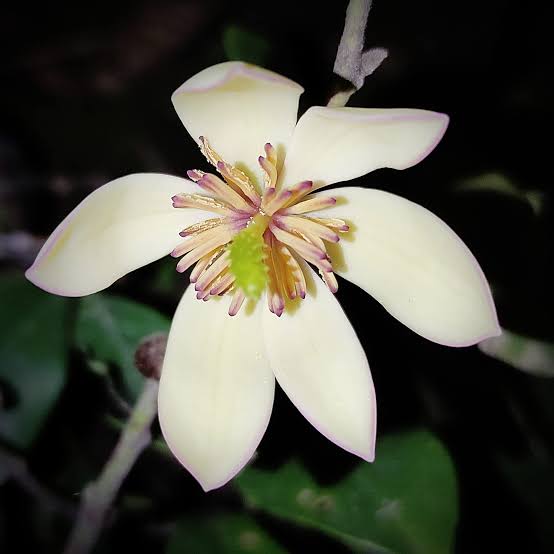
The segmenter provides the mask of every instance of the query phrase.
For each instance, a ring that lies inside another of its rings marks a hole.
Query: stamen
[[[207,160],[216,167],[222,177],[196,169],[187,171],[187,176],[210,195],[182,193],[172,197],[174,208],[193,208],[213,212],[220,215],[188,226],[179,233],[185,239],[171,252],[174,257],[182,256],[176,267],[181,273],[196,263],[189,280],[194,283],[197,298],[204,301],[233,292],[233,297],[228,310],[229,316],[238,313],[247,296],[258,299],[263,290],[267,291],[268,309],[279,317],[286,309],[286,299],[305,298],[307,287],[303,266],[299,263],[300,258],[316,267],[327,286],[333,292],[337,292],[338,284],[324,242],[339,242],[339,232],[347,232],[349,227],[342,219],[309,216],[305,214],[336,205],[336,199],[332,197],[308,196],[313,189],[312,181],[303,181],[291,187],[276,189],[279,175],[277,150],[269,143],[264,144],[265,157],[260,155],[258,161],[264,173],[265,188],[261,197],[246,174],[234,166],[225,162],[204,137],[199,137],[200,147]]]
[[[336,293],[338,289],[338,283],[335,276],[333,272],[321,272],[320,270],[320,275],[321,275],[328,288],[329,288],[332,293]]]
[[[219,172],[228,183],[236,186],[255,206],[259,206],[261,199],[254,187],[250,182],[248,176],[238,169],[222,161],[217,163],[217,168]]]
[[[277,150],[273,147],[271,143],[266,143],[264,146],[264,150],[266,154],[266,157],[269,162],[276,167],[277,167]]]
[[[235,279],[233,274],[230,271],[219,276],[212,284],[210,291],[210,295],[214,296],[218,295],[222,295],[231,285],[233,285]]]
[[[327,253],[293,234],[278,228],[274,223],[270,223],[270,229],[278,240],[286,244],[295,250],[307,261],[320,268],[324,271],[332,271],[332,267],[327,258]]]
[[[277,170],[274,164],[267,159],[261,156],[257,159],[260,165],[264,172],[264,179],[265,189],[274,188],[277,180]]]
[[[287,231],[296,230],[312,234],[330,242],[337,242],[340,240],[337,234],[326,226],[318,222],[302,216],[279,216],[274,219],[279,222],[279,226]]]
[[[231,237],[230,233],[226,232],[223,232],[212,239],[205,242],[189,252],[177,263],[177,271],[182,273],[188,269],[191,265],[199,260],[203,256],[215,248],[230,241]]]
[[[202,290],[197,292],[196,297],[199,300],[207,301],[211,295],[209,290]]]
[[[276,189],[273,187],[269,187],[271,188],[266,189],[263,196],[261,200],[260,211],[261,211],[265,214],[267,214],[267,206],[272,200],[276,194]]]
[[[199,233],[213,228],[230,221],[226,218],[211,218],[199,223],[193,224],[183,230],[178,234],[183,237],[184,237]]]
[[[325,245],[323,241],[319,236],[309,233],[298,231],[296,231],[303,239],[312,244],[323,251],[327,251]]]
[[[283,297],[278,293],[274,291],[270,291],[268,295],[269,309],[273,313],[278,317],[280,317],[284,311],[285,305]]]
[[[294,296],[288,295],[292,300],[296,295],[302,298],[305,298],[306,290],[306,283],[304,273],[296,259],[285,245],[281,243],[280,250],[283,257],[286,261],[288,272],[294,284],[295,292]]]
[[[308,180],[307,181],[303,181],[288,189],[293,193],[291,197],[285,205],[287,207],[297,203],[300,199],[307,195],[311,190],[313,186],[313,182]]]
[[[280,209],[285,205],[292,195],[292,192],[289,190],[284,190],[273,194],[271,199],[264,207],[264,212],[268,215],[272,215]],[[274,188],[270,190],[275,190]]]
[[[285,304],[283,296],[285,276],[279,252],[277,248],[277,240],[271,232],[267,232],[263,235],[268,252],[267,261],[269,279],[268,288],[268,306],[271,312],[280,317],[284,310]]]
[[[172,197],[173,207],[178,208],[195,208],[209,211],[229,216],[234,214],[232,208],[213,198],[195,194],[190,194],[182,193]]]
[[[230,187],[225,182],[214,175],[210,174],[205,174],[197,182],[200,187],[213,193],[226,203],[230,204],[233,208],[247,212],[253,212],[253,208],[243,197]]]
[[[292,300],[292,299],[296,298],[297,294],[294,275],[289,262],[292,257],[286,246],[274,239],[274,244],[273,246],[279,254],[279,260],[282,278],[283,278],[283,291],[288,298]]]
[[[227,268],[228,264],[229,255],[228,251],[226,251],[213,262],[202,274],[197,280],[195,286],[195,290],[200,291],[206,289],[212,282],[221,272]]]
[[[336,218],[321,218],[317,217],[309,216],[309,219],[315,222],[319,223],[328,227],[332,229],[335,229],[340,232],[345,232],[349,231],[349,227],[344,220]]]
[[[326,208],[332,206],[336,204],[336,198],[332,197],[321,197],[313,197],[296,204],[285,209],[283,213],[287,215],[297,214],[301,214]]]
[[[245,295],[241,289],[236,289],[228,311],[228,315],[233,316],[237,314],[245,299]]]
[[[179,257],[200,245],[215,238],[222,238],[231,237],[230,231],[232,227],[228,224],[224,224],[209,229],[205,231],[187,237],[181,244],[177,245],[171,253],[172,257]]]
[[[191,272],[190,277],[190,282],[195,283],[201,274],[208,265],[220,255],[223,250],[223,247],[220,247],[215,250],[204,256],[199,260]]]
[[[200,145],[200,149],[202,153],[206,158],[208,162],[214,166],[217,166],[218,161],[222,161],[220,156],[213,150],[208,141],[205,137],[201,136],[199,137]]]
[[[187,175],[192,181],[196,182],[200,180],[206,173],[202,171],[198,170],[187,170]]]

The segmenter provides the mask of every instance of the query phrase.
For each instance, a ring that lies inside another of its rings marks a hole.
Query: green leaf
[[[554,344],[529,338],[503,329],[502,334],[497,337],[493,337],[479,343],[478,347],[484,353],[494,358],[502,361],[520,370],[542,377],[554,377]]]
[[[235,25],[230,25],[224,30],[222,39],[224,51],[226,56],[229,60],[237,60],[259,65],[264,65],[269,55],[270,49],[270,44],[263,36]]]
[[[428,432],[419,431],[384,437],[377,445],[376,461],[372,464],[362,463],[334,486],[319,486],[299,461],[290,461],[276,471],[265,471],[250,467],[243,471],[235,481],[249,505],[290,521],[317,529],[343,541],[356,549],[374,552],[394,552],[400,554],[444,554],[451,551],[457,516],[457,492],[455,472],[451,459],[442,444]]]
[[[143,385],[143,378],[134,365],[134,356],[136,348],[143,337],[158,332],[168,332],[170,325],[170,321],[156,310],[130,300],[106,294],[96,294],[83,299],[78,313],[76,331],[76,342],[78,347],[99,362],[115,364],[121,369],[124,384],[133,399],[137,397]]]
[[[66,354],[65,325],[68,303],[66,299],[51,295],[37,288],[21,276],[5,275],[0,277],[0,295],[2,302],[0,313],[0,380],[5,383],[14,396],[1,411],[0,418],[0,436],[20,449],[29,447],[42,428],[46,418],[55,404],[66,381]]]
[[[285,550],[281,547],[257,524],[255,520],[247,515],[237,514],[222,514],[218,516],[210,516],[205,518],[195,517],[189,517],[178,523],[177,527],[168,544],[166,554],[200,553],[205,554],[234,554],[249,553],[272,554],[284,554]]]

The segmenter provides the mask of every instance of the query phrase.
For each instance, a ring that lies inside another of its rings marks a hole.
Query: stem
[[[115,498],[123,481],[130,471],[139,455],[151,442],[150,426],[156,415],[157,409],[158,380],[146,379],[143,389],[124,428],[116,446],[97,480],[89,484],[84,490],[76,521],[63,554],[85,554],[91,551],[99,536],[111,505]]]
[[[361,62],[364,43],[365,29],[372,0],[350,0],[346,13],[345,23],[343,33],[340,41],[334,66],[334,72],[353,83],[356,88],[360,88],[363,83],[363,77],[361,77]]]
[[[353,86],[346,90],[338,92],[329,101],[328,106],[337,107],[345,106],[352,94],[363,86],[365,78],[376,70],[389,53],[383,48],[374,48],[364,52],[365,31],[369,12],[372,5],[372,0],[350,0],[346,12],[344,29],[340,41],[334,66],[334,73],[349,81]]]

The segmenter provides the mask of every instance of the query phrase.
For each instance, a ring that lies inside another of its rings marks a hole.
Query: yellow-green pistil
[[[228,247],[229,255],[229,268],[235,279],[234,285],[242,290],[247,298],[259,299],[267,284],[268,278],[268,269],[265,259],[263,234],[267,228],[270,217],[258,213],[247,227],[235,235]]]

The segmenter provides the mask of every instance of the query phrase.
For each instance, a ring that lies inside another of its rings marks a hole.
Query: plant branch
[[[340,41],[334,66],[334,73],[349,81],[353,86],[347,90],[337,93],[330,100],[328,105],[334,107],[345,106],[351,95],[363,86],[365,78],[375,71],[388,55],[387,49],[381,48],[373,48],[364,52],[365,31],[369,12],[372,4],[372,0],[350,0],[346,13],[344,29]]]
[[[151,442],[150,427],[156,415],[157,409],[158,380],[146,379],[144,387],[123,430],[118,442],[111,456],[104,467],[98,479],[87,486],[83,492],[77,518],[64,552],[66,554],[84,554],[90,552],[97,540],[106,519],[111,506],[125,478],[141,453]]]

